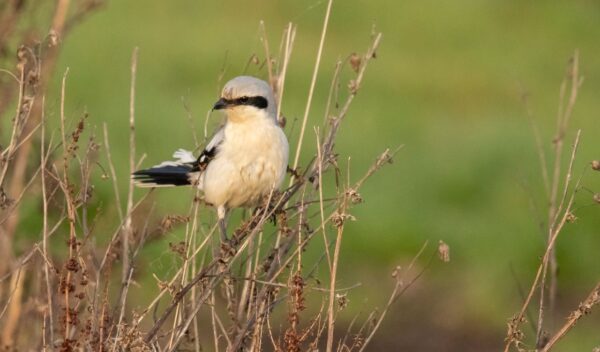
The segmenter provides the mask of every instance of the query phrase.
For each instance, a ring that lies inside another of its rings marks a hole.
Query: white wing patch
[[[196,160],[196,158],[191,151],[186,150],[181,148],[174,152],[173,157],[176,158],[179,163],[194,163]]]

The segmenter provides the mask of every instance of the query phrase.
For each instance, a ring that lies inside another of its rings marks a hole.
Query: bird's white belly
[[[245,130],[245,126],[236,125],[226,131],[226,143],[222,143],[223,147],[209,164],[203,176],[202,185],[206,202],[216,206],[224,206],[229,208],[257,206],[263,196],[267,195],[275,188],[279,187],[284,178],[288,155],[288,145],[284,134],[278,127],[269,125],[263,126],[252,126],[252,131]]]

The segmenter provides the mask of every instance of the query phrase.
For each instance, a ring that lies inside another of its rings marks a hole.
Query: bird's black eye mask
[[[265,109],[268,107],[268,103],[267,99],[261,96],[253,96],[251,97],[245,96],[238,98],[234,99],[230,99],[222,98],[214,104],[213,110],[218,110],[236,106],[244,105],[249,106],[253,106],[259,109]]]

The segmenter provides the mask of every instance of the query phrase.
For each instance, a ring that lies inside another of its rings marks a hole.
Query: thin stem
[[[314,68],[309,91],[301,128],[292,169],[296,170],[299,161],[300,153],[302,147],[304,135],[307,123],[308,117],[312,103],[312,99],[314,92],[315,87],[319,69],[321,57],[328,25],[333,0],[329,0],[328,3],[324,21],[318,50]],[[291,177],[290,185],[292,184],[294,177]]]
[[[46,285],[48,310],[47,315],[49,319],[49,325],[50,341],[54,341],[54,323],[52,287],[50,283],[50,270],[48,260],[49,257],[48,252],[48,201],[45,175],[46,177],[46,166],[48,159],[48,155],[46,155],[45,146],[45,119],[42,115],[41,148],[41,162],[40,160],[41,174],[42,197],[43,203],[43,220],[42,243],[42,248],[43,254],[46,259],[44,262],[44,273]],[[44,112],[45,98],[42,103],[42,112]]]
[[[554,336],[551,337],[548,342],[544,347],[541,352],[545,352],[550,351],[555,344],[570,331],[579,320],[585,315],[589,313],[594,306],[600,303],[600,283],[598,283],[583,302],[579,305],[578,309],[574,310],[569,316],[567,320]]]
[[[562,229],[567,222],[574,199],[576,191],[579,187],[580,181],[579,179],[575,186],[575,190],[570,197],[563,215],[558,223],[553,229],[542,260],[525,301],[522,306],[521,310],[513,320],[516,322],[515,330],[522,320],[538,286],[541,280],[543,271],[547,267],[556,240]],[[507,339],[504,352],[508,352],[511,346],[515,341],[510,335]],[[572,158],[574,158],[579,142],[579,138],[580,134],[578,133],[573,147]]]
[[[564,142],[564,139],[576,100],[580,82],[579,75],[579,65],[578,52],[575,50],[570,67],[562,84],[561,83],[557,123],[557,128],[554,140],[554,165],[548,211],[548,242],[550,239],[555,225],[563,206],[570,179],[571,172],[569,171],[565,182],[563,196],[559,205],[558,202],[558,191],[561,177],[560,173]],[[550,283],[548,291],[548,296],[550,311],[554,310],[557,285],[557,277],[558,265],[554,249],[551,249],[549,261],[544,266],[540,286],[540,292],[538,318],[538,324],[536,334],[536,345],[540,344],[542,340],[545,305],[546,281],[548,269],[550,274]],[[567,82],[571,80],[571,89],[566,109],[562,108],[565,100]],[[572,164],[574,156],[573,154],[571,161]]]
[[[341,246],[341,242],[343,234],[344,227],[343,224],[339,227],[338,225],[336,241],[334,251],[333,260],[331,270],[330,287],[329,296],[328,319],[327,352],[332,352],[334,333],[334,323],[335,325],[334,312],[335,294],[336,288],[337,270],[339,259],[339,254]]]
[[[323,167],[323,157],[320,144],[318,141],[320,140],[319,136],[319,132],[318,128],[315,128],[315,132],[317,140],[317,171],[318,177],[319,207],[322,224],[325,222],[324,208],[323,197],[323,181],[322,177]],[[327,239],[326,230],[325,226],[323,226],[322,231],[327,262],[330,272],[332,272],[332,262]]]
[[[129,139],[129,159],[130,173],[135,172],[135,103],[136,77],[138,57],[139,48],[135,47],[132,54],[131,65],[130,94],[129,119],[129,126],[130,130]],[[131,212],[133,204],[133,179],[129,178],[129,187],[127,201],[126,218],[122,234],[122,258],[123,262],[122,275],[122,285],[125,285],[128,279],[130,272],[130,251],[129,247],[130,238],[132,231],[132,216]]]

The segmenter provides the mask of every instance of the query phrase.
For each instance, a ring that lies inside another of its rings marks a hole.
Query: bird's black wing
[[[197,182],[199,173],[203,172],[217,153],[218,149],[224,138],[224,130],[222,126],[215,134],[198,158],[194,160],[190,152],[182,150],[178,150],[174,155],[179,161],[167,161],[147,169],[140,170],[133,173],[132,176],[136,184],[141,187],[155,187],[191,185]]]
[[[224,139],[224,127],[221,127],[214,135],[210,142],[206,146],[200,155],[197,159],[194,165],[194,172],[203,172],[211,161],[213,160],[218,151],[218,148]]]

